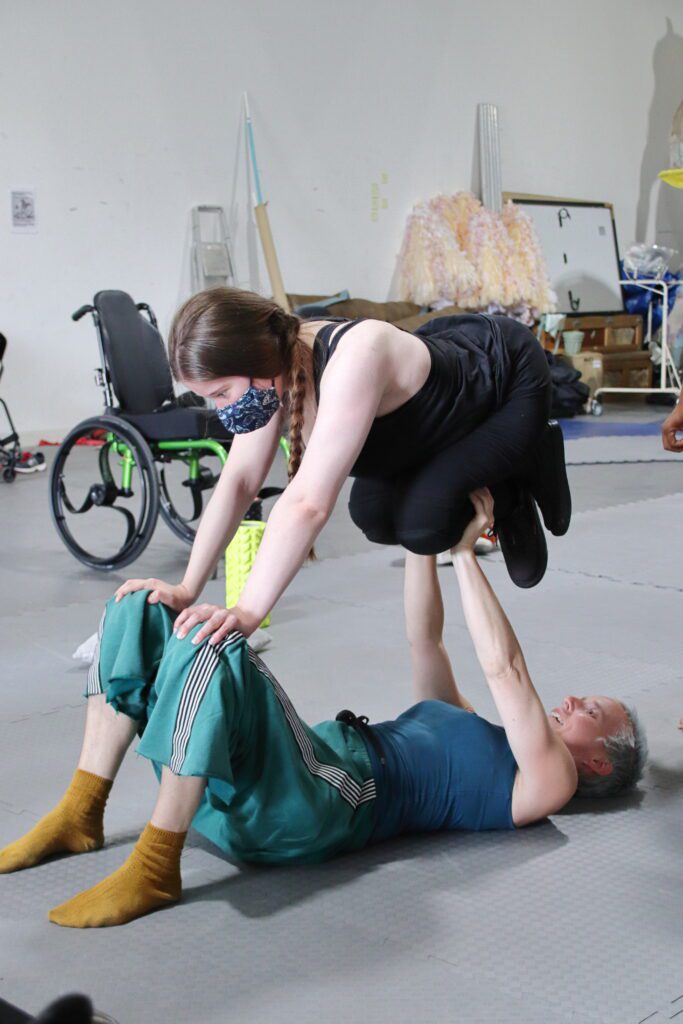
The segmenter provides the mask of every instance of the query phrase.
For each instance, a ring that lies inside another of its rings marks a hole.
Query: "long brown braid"
[[[286,406],[289,416],[289,438],[290,454],[288,468],[288,477],[291,482],[300,467],[304,451],[304,445],[302,436],[304,421],[304,408],[307,391],[312,382],[312,358],[310,349],[298,338],[301,321],[296,317],[283,313],[281,323],[281,331],[280,335],[283,359],[283,376],[286,382]]]
[[[308,386],[312,384],[312,354],[307,345],[300,340],[298,336],[301,324],[299,318],[283,312],[274,318],[280,321],[279,335],[283,359],[283,377],[287,383],[286,406],[289,416],[289,444],[288,479],[290,483],[298,471],[304,454],[303,432],[305,400]],[[313,546],[307,556],[310,561],[316,560],[316,553]]]

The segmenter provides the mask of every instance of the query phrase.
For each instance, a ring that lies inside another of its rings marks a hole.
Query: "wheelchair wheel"
[[[216,462],[215,472],[206,465],[200,465],[196,476],[193,480],[189,470],[190,460],[182,455],[170,456],[156,452],[155,456],[159,467],[160,514],[162,519],[176,536],[189,545],[193,543],[199,521],[204,505],[204,492],[213,490],[220,474],[221,467],[218,458],[207,453],[202,455],[205,460],[208,456]]]
[[[122,568],[136,559],[149,543],[155,528],[159,511],[159,487],[152,453],[145,439],[135,428],[118,418],[104,416],[86,419],[72,429],[57,451],[50,475],[50,500],[52,517],[61,539],[72,554],[82,563],[94,569],[108,571]]]

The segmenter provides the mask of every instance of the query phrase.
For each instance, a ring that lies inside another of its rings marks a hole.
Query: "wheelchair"
[[[17,474],[31,473],[46,470],[45,461],[42,452],[30,453],[22,449],[19,437],[8,406],[4,399],[0,395],[0,407],[9,431],[4,437],[0,431],[0,477],[3,482],[10,483],[14,480]],[[4,335],[0,333],[0,380],[3,374],[3,360],[7,345],[7,340]]]
[[[96,327],[101,365],[95,372],[95,381],[103,392],[104,412],[77,423],[59,446],[51,469],[49,489],[51,513],[58,534],[69,551],[83,564],[98,571],[114,571],[129,565],[144,551],[154,532],[159,516],[180,540],[192,544],[207,492],[212,490],[228,457],[233,436],[224,430],[215,411],[192,393],[176,398],[164,343],[153,310],[144,302],[136,303],[126,292],[109,290],[96,293],[92,305],[81,306],[71,317],[76,322],[91,313]],[[267,488],[259,493],[259,500],[281,493],[281,488]],[[280,443],[286,459],[290,455],[285,438]]]

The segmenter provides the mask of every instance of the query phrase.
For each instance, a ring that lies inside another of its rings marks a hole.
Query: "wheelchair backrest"
[[[110,290],[97,292],[93,302],[98,315],[105,361],[113,389],[122,411],[134,413],[147,413],[159,408],[166,401],[174,398],[172,378],[163,340],[160,333],[138,309],[130,295],[122,291]]]

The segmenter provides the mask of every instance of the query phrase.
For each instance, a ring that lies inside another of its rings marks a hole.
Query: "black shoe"
[[[521,588],[530,588],[536,586],[546,573],[548,555],[546,540],[533,497],[528,489],[520,485],[518,489],[517,501],[513,508],[500,520],[496,519],[495,529],[509,574],[513,582]]]
[[[562,536],[567,533],[571,519],[571,495],[566,470],[563,437],[561,427],[557,421],[553,420],[548,422],[538,447],[534,454],[532,471],[526,482],[541,511],[546,528],[555,536]]]

